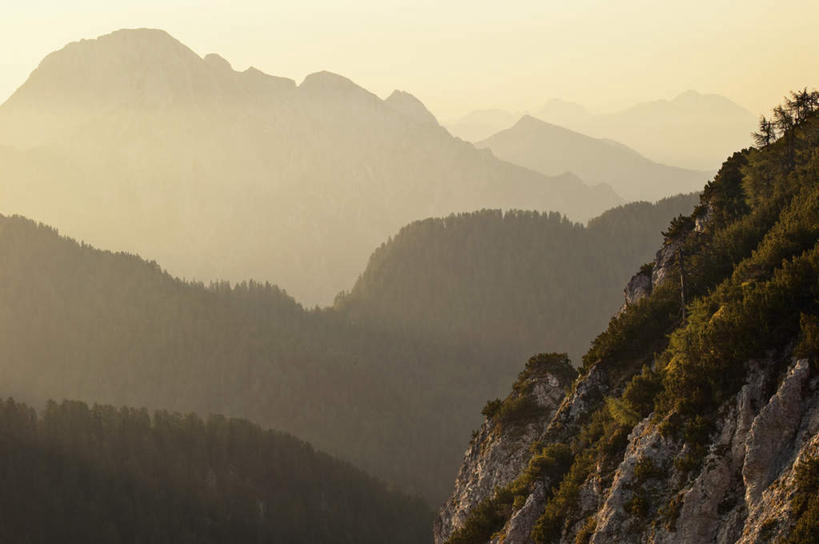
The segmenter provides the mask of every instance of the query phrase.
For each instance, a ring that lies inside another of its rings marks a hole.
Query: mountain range
[[[653,161],[682,168],[714,172],[729,154],[751,144],[751,132],[756,129],[757,118],[749,111],[721,95],[700,93],[689,90],[669,100],[663,99],[639,103],[624,109],[607,113],[593,113],[580,104],[553,98],[541,108],[529,113],[532,117],[597,138],[612,140],[629,147]],[[511,127],[521,116],[504,110],[480,110],[446,124],[447,128],[455,135],[474,142],[485,140],[494,134]]]
[[[712,173],[668,166],[648,160],[632,149],[611,140],[594,138],[539,120],[534,117],[525,115],[511,127],[475,144],[479,148],[487,148],[500,159],[529,168],[547,175],[555,175],[569,171],[592,183],[605,183],[629,201],[646,200],[653,201],[664,197],[671,193],[684,193],[700,190],[705,180],[711,177]]]
[[[217,54],[201,57],[162,30],[122,30],[94,39],[75,42],[47,56],[15,93],[0,108],[0,166],[5,174],[0,193],[5,213],[18,213],[59,226],[65,232],[100,247],[135,252],[161,261],[174,274],[197,279],[272,279],[307,304],[328,304],[337,292],[351,285],[373,247],[406,223],[417,219],[491,207],[556,210],[583,221],[623,201],[609,186],[589,186],[571,173],[550,177],[503,161],[449,135],[418,100],[399,91],[383,100],[340,75],[324,72],[312,73],[300,84],[251,69],[239,73]]]

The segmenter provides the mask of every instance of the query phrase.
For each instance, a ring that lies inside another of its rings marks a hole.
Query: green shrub
[[[496,400],[491,400],[486,403],[481,412],[485,417],[489,419],[493,419],[499,412],[503,403],[500,399],[494,399]]]
[[[471,510],[464,525],[453,533],[447,541],[447,544],[486,544],[493,534],[502,528],[507,518],[507,514],[503,508],[503,503],[498,499],[499,489],[494,495],[486,498]]]
[[[636,464],[634,468],[634,481],[636,485],[643,485],[647,480],[661,478],[665,476],[665,471],[658,467],[656,467],[651,459],[647,457],[642,457]]]
[[[811,544],[819,542],[819,455],[815,455],[804,463],[799,465],[796,469],[795,485],[796,489],[791,501],[791,515],[795,523],[791,532],[785,540],[783,544]]]
[[[690,216],[679,215],[671,220],[670,224],[667,230],[662,233],[667,242],[686,234],[692,230],[694,226],[694,219]]]
[[[799,358],[810,358],[815,369],[819,364],[819,316],[802,313],[800,317],[800,338],[794,354]]]
[[[574,544],[587,544],[596,529],[597,524],[596,517],[592,515],[588,517],[582,527],[578,531],[575,538]]]
[[[665,529],[671,532],[676,531],[676,524],[682,508],[682,495],[677,494],[663,507],[659,508],[659,520]]]
[[[626,511],[633,516],[639,518],[645,518],[648,514],[650,510],[650,505],[646,496],[641,492],[635,492],[631,498],[624,505]]]

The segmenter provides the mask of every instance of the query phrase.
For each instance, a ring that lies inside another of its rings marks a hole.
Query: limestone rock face
[[[652,291],[652,273],[642,270],[631,278],[624,290],[625,300],[623,306],[618,310],[618,315],[623,313],[626,308],[635,304],[650,295]]]
[[[652,273],[652,287],[655,287],[662,283],[669,275],[673,266],[678,261],[678,254],[681,243],[675,240],[671,240],[666,243],[657,253],[654,266]]]
[[[605,496],[605,501],[596,514],[596,528],[589,541],[596,544],[608,542],[642,542],[667,543],[711,542],[723,544],[738,542],[758,542],[764,524],[769,537],[780,532],[787,526],[789,490],[793,488],[794,469],[819,450],[819,391],[816,377],[810,380],[810,365],[806,359],[794,361],[774,394],[769,397],[764,393],[775,378],[771,371],[776,361],[752,362],[747,381],[720,419],[705,459],[697,473],[687,478],[674,465],[672,461],[688,452],[678,442],[662,436],[657,425],[648,418],[633,430],[626,453]],[[637,491],[650,498],[651,508],[658,508],[676,498],[680,506],[678,517],[669,525],[643,523],[627,512],[625,506]],[[663,475],[647,482],[635,477],[635,464],[647,459],[656,467],[664,467]],[[674,496],[667,491],[676,485],[682,488]]]
[[[632,429],[623,458],[608,481],[594,470],[578,491],[579,516],[593,528],[583,536],[589,544],[628,543],[682,544],[696,542],[723,544],[773,542],[790,528],[790,500],[798,467],[819,454],[819,378],[807,359],[789,360],[783,356],[772,355],[748,362],[746,381],[735,397],[723,405],[702,464],[686,473],[674,461],[691,453],[680,439],[662,434],[660,424],[650,415]],[[599,363],[574,386],[574,391],[563,400],[543,433],[529,432],[539,444],[565,440],[577,432],[581,422],[612,390]],[[503,529],[490,540],[491,544],[522,544],[532,542],[531,533],[547,502],[547,484],[537,480],[522,505],[511,513]],[[526,465],[508,447],[528,448],[497,434],[490,442],[494,451],[502,452],[522,470]],[[583,523],[577,522],[562,533],[557,543],[574,544]],[[649,505],[641,516],[634,515],[631,505],[638,494]],[[498,473],[487,456],[479,468],[482,474]],[[459,483],[471,479],[466,464],[459,475]],[[516,476],[507,471],[498,481],[510,481]],[[445,542],[446,534],[436,532],[436,544]],[[459,519],[465,519],[467,508],[459,511]],[[775,370],[787,366],[784,376]],[[676,513],[668,516],[671,503]]]
[[[463,463],[456,480],[453,494],[441,509],[434,525],[434,539],[436,544],[444,543],[455,530],[462,526],[471,510],[484,499],[491,496],[496,488],[505,486],[515,479],[527,465],[531,455],[529,445],[536,441],[560,404],[571,381],[571,376],[563,372],[554,372],[547,368],[540,369],[527,367],[515,385],[515,390],[504,402],[511,402],[524,398],[534,403],[540,415],[523,426],[502,420],[502,415],[487,417],[473,438],[465,454]]]

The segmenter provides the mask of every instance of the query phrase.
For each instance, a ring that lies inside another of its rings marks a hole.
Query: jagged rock
[[[760,499],[748,515],[741,537],[737,540],[737,544],[754,544],[760,542],[776,542],[790,526],[790,496],[795,486],[795,476],[798,468],[809,460],[819,455],[819,434],[814,430],[813,437],[798,452],[792,465],[786,469],[778,479],[763,492]]]
[[[436,544],[444,543],[455,530],[463,525],[471,510],[484,499],[491,496],[496,488],[505,486],[515,479],[527,465],[532,454],[529,447],[540,435],[565,395],[565,390],[571,383],[571,373],[551,371],[549,366],[539,368],[533,365],[534,357],[515,385],[515,390],[507,400],[517,398],[523,395],[528,396],[540,409],[541,416],[522,426],[514,424],[502,424],[493,417],[485,420],[465,453],[464,462],[457,477],[453,494],[441,509],[434,525],[434,540]],[[523,525],[528,519],[524,513],[517,524]],[[560,363],[568,367],[568,360]]]
[[[642,271],[632,277],[625,289],[625,297],[626,305],[632,305],[651,294],[652,287],[651,274],[646,271]]]
[[[800,423],[802,407],[802,388],[809,375],[809,363],[806,358],[798,361],[790,371],[774,396],[754,420],[746,441],[745,461],[742,471],[746,491],[745,498],[748,505],[753,505],[759,498],[762,492],[771,482],[781,470],[783,461]]]
[[[640,542],[640,533],[626,530],[632,523],[631,515],[626,511],[627,502],[634,496],[634,467],[644,459],[650,460],[655,466],[663,467],[671,454],[676,449],[673,443],[667,439],[663,438],[655,426],[651,425],[649,416],[635,427],[629,437],[629,445],[622,461],[615,474],[613,481],[597,514],[597,526],[590,540],[591,544],[600,544],[617,541],[626,542]]]
[[[628,307],[633,305],[650,295],[652,291],[652,274],[646,270],[641,270],[631,278],[624,290],[625,301],[622,307],[618,310],[617,315],[622,314]]]
[[[674,438],[664,436],[651,415],[632,429],[623,458],[606,488],[599,474],[593,473],[580,488],[577,499],[580,520],[561,535],[560,544],[572,544],[580,527],[590,515],[594,517],[594,530],[587,541],[592,544],[631,543],[679,544],[706,542],[719,544],[765,542],[789,529],[789,502],[794,483],[794,469],[819,452],[819,377],[810,378],[810,363],[804,359],[794,362],[774,393],[769,393],[783,359],[772,356],[758,361],[749,361],[745,383],[738,393],[722,409],[704,461],[696,473],[688,475],[674,466],[674,460],[689,453],[690,449]],[[549,428],[538,440],[554,439],[576,425],[595,404],[590,397],[603,395],[606,388],[604,374],[599,365],[576,385],[573,394],[566,398],[554,416]],[[522,544],[531,542],[530,534],[547,501],[546,483],[537,481],[522,507],[513,513],[501,532],[493,537],[490,544]],[[639,491],[650,502],[648,518],[638,519],[629,510],[629,502]],[[668,529],[661,518],[660,509],[676,497],[680,512]],[[652,476],[635,476],[635,467],[647,460],[659,471]]]
[[[672,270],[673,265],[677,262],[678,258],[679,250],[682,244],[681,239],[676,239],[668,242],[657,252],[653,269],[651,283],[653,289],[659,285],[668,277]]]
[[[542,512],[543,505],[545,504],[546,496],[545,486],[543,482],[536,482],[531,493],[527,498],[523,506],[512,515],[503,532],[492,540],[492,544],[525,544],[530,542],[530,534]]]
[[[602,363],[598,362],[591,367],[585,377],[577,383],[574,390],[562,403],[549,424],[546,433],[552,441],[565,440],[579,430],[580,424],[602,400],[609,390],[607,373]]]

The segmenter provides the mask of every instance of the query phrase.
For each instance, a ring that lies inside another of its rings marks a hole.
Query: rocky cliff
[[[762,148],[735,153],[705,189],[693,214],[673,220],[654,261],[643,266],[626,287],[624,305],[585,355],[580,374],[555,410],[543,410],[518,423],[526,431],[513,436],[494,431],[494,419],[489,416],[470,446],[452,498],[442,509],[435,527],[435,544],[651,543],[817,542],[819,538],[819,152],[819,119],[814,112],[784,131],[778,140]]]
[[[513,391],[505,400],[490,401],[484,409],[485,419],[479,430],[475,432],[458,475],[453,493],[440,512],[434,528],[436,542],[445,542],[454,530],[464,525],[470,512],[485,498],[497,488],[508,485],[527,465],[532,455],[529,446],[537,440],[542,433],[540,421],[551,418],[560,404],[576,373],[564,356],[554,354],[532,357],[514,385]]]

